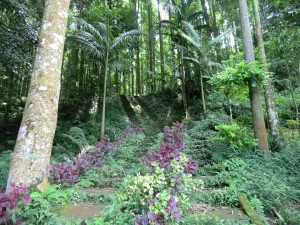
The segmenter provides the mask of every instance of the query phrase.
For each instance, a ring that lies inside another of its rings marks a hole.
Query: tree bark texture
[[[270,130],[275,146],[279,148],[282,148],[283,139],[280,133],[279,126],[279,121],[278,117],[275,103],[274,98],[274,92],[272,87],[272,83],[270,78],[267,78],[267,82],[264,86],[265,94],[265,100],[268,113],[268,118],[270,126]],[[253,5],[255,20],[256,34],[259,50],[259,51],[261,55],[263,66],[263,70],[267,72],[268,72],[267,62],[266,57],[263,39],[262,29],[261,24],[259,12],[259,4],[258,0],[253,0]]]
[[[66,28],[68,15],[68,11],[70,0],[46,0],[41,31],[39,38],[39,43],[35,59],[32,77],[26,104],[24,109],[23,116],[14,151],[9,173],[7,191],[9,191],[9,184],[13,183],[20,186],[33,187],[37,187],[40,191],[44,191],[48,185],[48,181],[47,164],[49,166],[53,139],[56,127],[58,105],[61,81],[60,77]]]
[[[269,149],[266,129],[265,124],[263,111],[260,92],[258,84],[254,84],[250,78],[249,85],[249,89],[251,105],[255,136],[258,140],[258,144],[261,149],[265,150]],[[241,23],[244,48],[245,60],[251,63],[255,60],[254,50],[251,33],[249,18],[248,11],[247,0],[239,0],[239,4]]]

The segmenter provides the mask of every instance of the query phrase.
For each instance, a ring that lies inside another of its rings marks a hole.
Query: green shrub
[[[226,144],[212,140],[217,134],[215,127],[221,124],[229,122],[229,117],[222,111],[216,111],[208,114],[200,120],[192,122],[188,124],[189,130],[186,132],[187,136],[185,140],[186,153],[199,161],[199,164],[203,163],[203,164],[211,159],[223,158],[226,154],[224,151],[227,147]]]
[[[237,194],[237,190],[236,186],[233,181],[230,181],[229,183],[229,187],[226,187],[222,189],[214,189],[210,192],[208,193],[206,197],[208,202],[218,205],[224,205],[228,206],[235,207],[239,205],[239,202]]]
[[[234,123],[235,124],[223,124],[216,126],[216,128],[219,132],[219,136],[214,139],[216,140],[226,142],[228,142],[233,149],[255,149],[257,146],[257,141],[254,137],[250,135],[248,130],[245,128],[243,128],[238,125]]]

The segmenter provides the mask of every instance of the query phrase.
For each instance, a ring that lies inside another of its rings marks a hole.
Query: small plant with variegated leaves
[[[135,225],[153,224],[157,225],[164,224],[180,224],[184,219],[183,215],[188,205],[188,196],[193,190],[201,188],[202,181],[192,179],[192,175],[197,167],[197,162],[188,157],[184,152],[184,126],[177,122],[173,128],[165,127],[164,132],[163,140],[159,150],[150,152],[148,157],[142,157],[141,160],[150,170],[150,174],[131,176],[125,179],[125,186],[119,195],[119,199],[123,202],[126,209],[136,214]]]

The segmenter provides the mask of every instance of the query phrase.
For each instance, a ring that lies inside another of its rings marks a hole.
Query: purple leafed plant
[[[153,151],[149,152],[150,157],[143,156],[141,159],[145,166],[151,167],[151,162],[157,162],[162,169],[163,167],[166,174],[171,169],[170,166],[173,160],[180,161],[180,153],[184,151],[184,140],[185,136],[184,134],[185,128],[180,122],[176,122],[172,128],[166,126],[164,129],[164,133],[162,143],[158,151]],[[171,191],[172,195],[168,201],[167,206],[163,209],[165,213],[160,213],[156,214],[150,211],[148,213],[146,217],[136,216],[136,225],[141,225],[150,223],[153,224],[162,225],[166,223],[166,222],[171,223],[175,220],[179,222],[183,221],[184,217],[181,215],[180,210],[177,204],[175,197],[184,186],[181,180],[182,178],[182,174],[174,174],[171,179],[176,184]],[[184,173],[194,173],[198,166],[197,161],[190,158],[188,158],[185,166],[184,167]],[[154,196],[149,202],[150,206],[155,204],[157,200]]]
[[[141,217],[140,215],[136,215],[135,225],[148,225],[149,223],[148,222],[148,218],[146,217]]]
[[[73,162],[71,163],[58,163],[53,165],[49,165],[48,167],[50,171],[50,179],[52,183],[74,183],[78,180],[78,176],[80,172],[79,168]]]
[[[101,167],[103,164],[103,160],[104,156],[107,152],[116,151],[120,151],[120,147],[118,143],[112,143],[108,138],[104,138],[99,142],[98,142],[96,146],[91,150],[85,153],[87,156],[87,160],[89,161],[90,165],[95,166],[93,165]]]
[[[170,223],[172,218],[173,217],[178,221],[180,222],[184,220],[184,217],[180,214],[179,209],[177,206],[177,203],[174,196],[171,196],[168,202],[168,204],[166,208],[165,207],[165,211],[169,214],[169,218],[168,219]]]
[[[120,151],[120,142],[124,141],[129,134],[133,132],[136,133],[143,131],[139,125],[131,126],[126,129],[123,134],[121,138],[116,138],[116,142],[111,142],[109,138],[104,138],[99,142],[98,142],[96,146],[87,152],[78,154],[72,162],[68,163],[59,163],[52,165],[48,166],[50,173],[50,181],[53,183],[76,183],[80,174],[84,174],[90,169],[95,166],[102,167],[105,154],[109,152],[116,151],[116,152]]]
[[[11,216],[12,211],[16,210],[21,204],[30,204],[32,199],[27,195],[29,190],[25,187],[18,187],[12,184],[11,183],[9,190],[11,190],[7,193],[3,193],[1,189],[0,190],[0,224],[5,223],[10,224]],[[25,224],[25,222],[23,222],[18,219],[18,223],[12,223],[15,224]]]
[[[158,163],[161,168],[164,168],[165,173],[171,172],[171,162],[175,160],[176,161],[180,161],[180,153],[184,151],[184,140],[185,136],[184,134],[185,128],[180,122],[176,122],[172,128],[166,126],[164,129],[163,139],[159,150],[149,152],[149,157],[144,156],[140,159],[144,164],[146,166],[152,169],[151,163],[154,162]],[[146,217],[136,216],[136,225],[141,225],[151,223],[151,224],[162,225],[166,223],[166,222],[171,223],[175,220],[178,222],[184,221],[184,217],[181,215],[180,210],[177,204],[175,197],[184,187],[182,180],[182,173],[178,174],[172,175],[171,179],[173,183],[175,183],[171,191],[171,196],[167,203],[167,206],[162,210],[165,212],[161,213],[161,212],[156,214],[150,211],[148,213]],[[197,168],[197,161],[190,158],[188,158],[184,167],[184,173],[194,173]],[[150,206],[154,205],[157,200],[154,196],[149,202]]]
[[[151,168],[151,162],[155,162],[159,163],[160,166],[165,169],[168,170],[170,169],[170,165],[173,160],[179,161],[180,157],[180,152],[184,152],[184,140],[185,136],[183,132],[186,130],[184,126],[180,123],[176,122],[173,129],[167,126],[164,129],[164,133],[162,143],[160,147],[159,151],[153,151],[149,152],[150,157],[145,157],[144,155],[141,159],[141,160],[144,164],[145,165]],[[190,173],[194,173],[197,167],[197,161],[193,160],[189,158],[186,166],[185,167],[185,172]]]
[[[152,223],[150,224],[163,225],[164,225],[166,221],[170,223],[175,220],[179,222],[181,222],[185,219],[184,218],[180,213],[180,209],[178,208],[176,200],[174,196],[171,196],[168,202],[168,204],[164,209],[166,213],[165,214],[165,215],[161,213],[157,214],[154,213],[150,211],[146,214],[148,215],[144,217],[142,217],[139,215],[136,216],[136,220],[135,225],[145,225],[149,224],[150,221]],[[155,204],[156,200],[155,198],[154,198],[150,200],[150,205],[151,205]]]
[[[138,134],[143,132],[143,128],[138,124],[130,124],[123,132],[121,136],[119,137],[115,137],[115,142],[118,143],[123,142],[128,137],[132,134]]]

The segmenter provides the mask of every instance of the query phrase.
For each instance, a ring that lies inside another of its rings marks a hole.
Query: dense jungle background
[[[0,224],[86,224],[115,225],[177,224],[248,225],[279,224],[300,225],[300,43],[300,3],[294,0],[163,0],[64,0],[68,14],[64,44],[59,47],[49,44],[48,48],[62,53],[61,67],[51,68],[59,72],[59,76],[45,75],[36,71],[49,65],[51,60],[39,54],[48,35],[57,33],[47,31],[58,17],[50,13],[51,4],[55,5],[56,0],[0,0]],[[60,94],[57,107],[52,103],[56,101],[52,93]],[[49,180],[40,187],[41,179]],[[38,60],[44,60],[42,66],[38,67]],[[36,164],[41,164],[41,170],[35,168]],[[42,120],[46,126],[39,125]],[[50,130],[53,126],[53,138]]]

